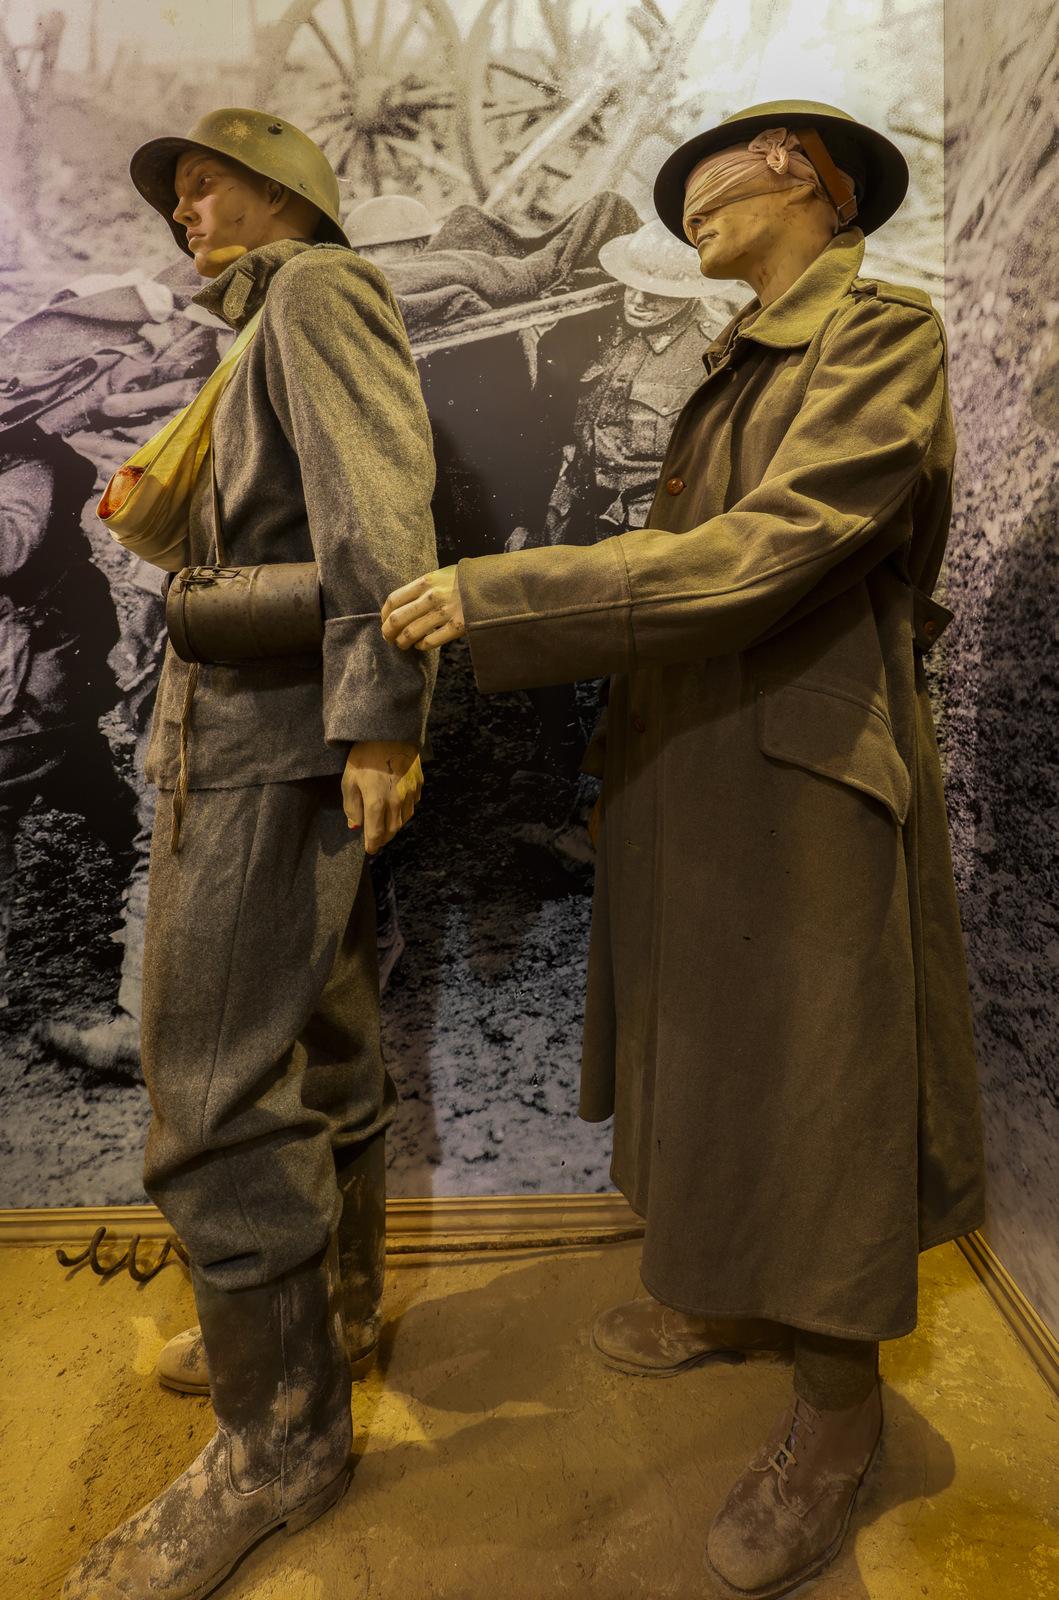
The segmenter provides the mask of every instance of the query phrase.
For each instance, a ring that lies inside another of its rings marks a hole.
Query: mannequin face
[[[826,202],[803,188],[756,196],[692,214],[687,220],[688,233],[699,255],[701,273],[709,279],[739,280],[750,284],[765,304],[790,285],[833,238],[834,212]]]
[[[686,299],[654,294],[626,286],[623,305],[624,318],[628,326],[639,331],[658,328],[673,320],[681,311],[687,303]]]
[[[792,190],[738,200],[708,211],[695,213],[687,219],[688,230],[700,260],[700,270],[706,278],[747,280],[747,268],[782,243],[792,224],[789,215]]]
[[[311,238],[319,215],[315,207],[274,180],[262,177],[240,164],[203,149],[193,148],[179,156],[173,181],[177,202],[171,215],[176,223],[186,228],[197,272],[203,277],[214,278],[238,256],[263,244],[286,238]]]

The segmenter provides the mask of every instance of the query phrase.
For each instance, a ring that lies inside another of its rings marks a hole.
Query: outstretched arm
[[[917,479],[945,403],[942,337],[929,312],[867,299],[855,302],[825,344],[801,409],[759,484],[727,511],[682,534],[646,528],[615,536],[589,548],[559,547],[465,560],[458,568],[459,614],[432,578],[427,587],[436,603],[426,606],[426,591],[390,606],[387,637],[428,649],[460,620],[467,632],[479,687],[487,691],[561,682],[738,652],[751,647],[795,609],[811,605],[814,591],[827,594],[844,562],[860,571],[886,557],[907,531],[894,514]]]

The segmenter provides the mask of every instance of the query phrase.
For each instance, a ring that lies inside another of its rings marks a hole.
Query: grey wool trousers
[[[153,1110],[145,1161],[145,1188],[185,1244],[199,1273],[218,1290],[260,1287],[321,1251],[340,1214],[335,1158],[381,1134],[392,1118],[397,1094],[381,1057],[373,898],[361,834],[346,827],[338,774],[253,787],[191,791],[177,855],[171,852],[172,792],[160,791],[152,844],[143,986],[142,1061]]]

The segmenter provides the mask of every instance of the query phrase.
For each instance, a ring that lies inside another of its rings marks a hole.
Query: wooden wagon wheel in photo
[[[709,0],[686,0],[669,19],[653,0],[485,0],[464,49],[459,128],[463,157],[478,199],[488,209],[545,223],[618,180],[641,141],[649,134],[669,137],[668,112],[678,95],[687,53],[706,19]]]
[[[324,148],[351,200],[396,191],[418,196],[435,212],[468,195],[467,177],[461,165],[453,126],[460,33],[446,0],[294,0],[275,23],[257,28],[255,51],[258,62],[257,102],[305,129]]]

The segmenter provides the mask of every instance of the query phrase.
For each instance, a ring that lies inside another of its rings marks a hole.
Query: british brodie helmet
[[[260,110],[232,107],[212,111],[200,119],[185,137],[160,137],[147,142],[134,153],[129,170],[138,192],[164,217],[179,247],[189,255],[185,229],[171,218],[175,203],[174,179],[177,160],[182,153],[197,146],[238,162],[261,176],[275,180],[312,203],[321,213],[316,239],[349,245],[340,221],[338,180],[328,160],[317,144],[293,124]]]
[[[657,213],[673,234],[684,240],[683,215],[686,179],[696,164],[713,153],[749,141],[764,130],[782,126],[800,136],[806,130],[810,135],[802,144],[838,210],[841,226],[857,224],[866,235],[877,229],[897,211],[907,192],[909,173],[904,156],[889,139],[836,107],[811,101],[773,101],[759,104],[738,112],[685,142],[664,161],[653,188]],[[846,194],[838,192],[836,166],[853,179],[857,210],[851,216]],[[823,148],[822,157],[811,136],[813,130]]]

